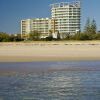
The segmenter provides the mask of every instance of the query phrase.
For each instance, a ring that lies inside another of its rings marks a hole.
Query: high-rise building
[[[78,32],[79,30],[80,32],[81,20],[81,8],[80,6],[81,2],[77,2],[73,1],[75,2],[64,2],[52,4],[49,6],[53,7],[51,9],[51,14],[52,18],[48,18],[36,19],[30,19],[22,20],[21,23],[21,37],[24,38],[28,36],[31,31],[33,31],[37,30],[39,33],[44,34],[47,36],[47,34],[49,34],[51,29],[51,31],[52,31],[54,35],[59,32],[61,35],[64,34],[74,34]]]
[[[58,31],[60,33],[69,33],[74,34],[78,31],[80,31],[81,17],[81,7],[80,6],[81,2],[64,2],[60,3],[57,3],[49,5],[52,7],[51,14],[52,14],[52,18],[56,19],[55,20],[55,31],[57,32]]]

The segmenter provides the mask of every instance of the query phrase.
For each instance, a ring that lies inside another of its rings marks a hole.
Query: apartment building
[[[80,31],[81,19],[81,7],[80,6],[81,2],[64,2],[60,3],[57,3],[49,5],[52,7],[51,12],[52,18],[56,19],[55,20],[55,31],[57,32],[58,31],[60,33],[69,33],[74,34],[78,31]]]
[[[61,35],[64,34],[74,34],[78,32],[79,30],[80,32],[81,20],[81,8],[80,6],[81,2],[77,2],[73,1],[75,2],[64,2],[52,4],[50,5],[51,7],[51,14],[52,18],[48,18],[36,19],[30,19],[22,20],[21,23],[21,37],[24,38],[28,36],[31,31],[33,31],[37,30],[39,33],[44,34],[46,35],[44,36],[48,36],[49,32],[50,34],[50,30],[52,31],[54,35],[59,32]]]
[[[43,34],[43,37],[45,33],[45,36],[49,36],[47,35],[51,32],[49,31],[55,32],[55,28],[54,30],[55,26],[54,28],[55,24],[54,26],[55,20],[52,18],[44,18],[40,19],[30,19],[22,20],[21,23],[21,37],[24,38],[28,36],[30,32],[34,31],[38,31],[39,33]]]

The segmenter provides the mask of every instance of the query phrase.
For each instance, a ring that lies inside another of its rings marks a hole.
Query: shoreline
[[[54,62],[71,61],[100,61],[100,42],[98,41],[77,41],[73,42],[75,41],[59,42],[55,41],[50,43],[49,42],[45,43],[47,42],[41,42],[25,43],[0,43],[0,62]]]
[[[2,56],[1,55],[0,62],[1,63],[11,63],[12,61],[12,63],[16,62],[20,63],[21,62],[61,62],[74,61],[100,61],[100,57],[91,57],[93,58],[89,57],[73,57],[75,58],[67,57],[29,57],[25,58],[25,56],[21,57],[22,56],[17,57],[19,56],[10,57],[12,56],[4,56],[6,57]]]

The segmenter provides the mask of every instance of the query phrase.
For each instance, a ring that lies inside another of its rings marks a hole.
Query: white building
[[[81,2],[63,2],[61,3],[57,3],[49,5],[52,7],[51,14],[52,14],[52,18],[56,19],[55,20],[55,31],[57,32],[58,31],[60,33],[68,33],[75,34],[78,29],[80,32],[81,17],[81,7],[80,6]]]
[[[52,18],[48,18],[36,19],[32,19],[22,20],[21,23],[21,34],[22,38],[27,37],[30,32],[33,31],[37,30],[39,33],[44,34],[47,36],[48,33],[49,35],[50,31],[50,30],[54,33],[52,34],[56,33],[57,35],[58,31],[62,37],[65,36],[67,35],[65,34],[74,34],[78,32],[79,30],[80,32],[81,20],[81,8],[80,6],[81,2],[60,2],[62,3],[57,3],[49,5],[52,7],[51,10],[51,14]]]
[[[55,25],[54,24],[55,20],[52,18],[44,18],[46,19],[43,18],[41,19],[30,19],[22,20],[21,23],[21,37],[24,38],[28,36],[30,32],[34,31],[38,31],[40,33],[44,35],[41,37],[45,37],[45,35],[48,36],[48,33],[49,35],[50,31],[55,32],[54,27]]]

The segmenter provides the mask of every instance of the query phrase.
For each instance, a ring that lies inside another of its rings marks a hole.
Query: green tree
[[[88,17],[85,25],[84,32],[84,33],[89,34],[90,34],[91,30],[90,19]]]
[[[49,34],[47,38],[46,36],[46,41],[50,41],[53,40],[52,33],[53,33],[52,30],[49,30]]]
[[[6,42],[11,41],[9,39],[9,35],[5,34],[7,33],[1,32],[0,33],[0,42]]]
[[[90,34],[86,34],[82,33],[81,34],[80,40],[91,40],[90,36],[88,35]]]
[[[96,37],[96,21],[93,19],[91,23],[89,17],[86,22],[85,29],[84,28],[84,33],[85,35],[83,37],[89,40],[93,40],[96,39],[97,35]]]
[[[99,40],[100,40],[100,30],[96,35],[96,39]]]
[[[37,31],[33,31],[29,33],[29,40],[33,40],[36,41],[40,40],[40,33]]]
[[[9,36],[9,41],[13,41],[11,42],[16,41],[22,41],[21,36],[21,34],[17,34],[15,35],[13,34]]]
[[[58,30],[57,35],[57,40],[60,40],[60,34]]]
[[[91,34],[96,34],[96,22],[94,18],[91,23]]]

